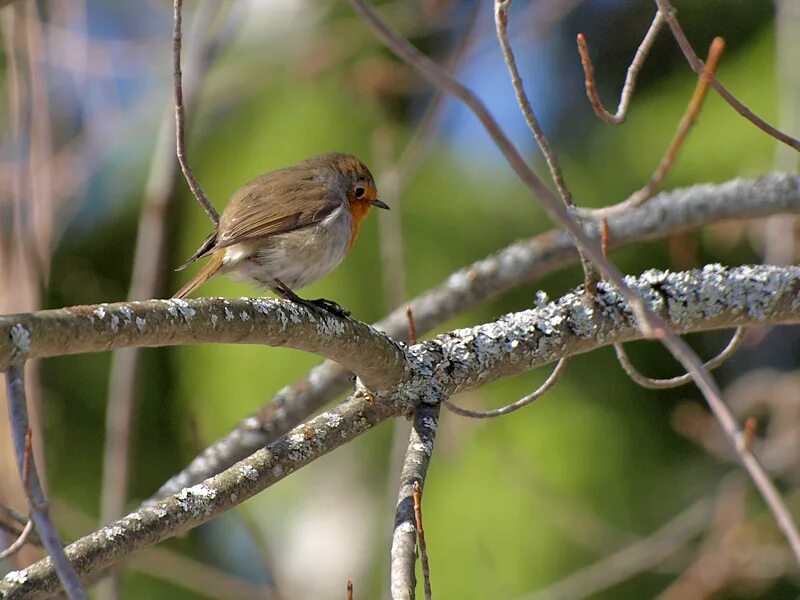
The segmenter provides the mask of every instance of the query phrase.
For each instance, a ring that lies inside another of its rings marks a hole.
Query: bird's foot
[[[333,301],[323,298],[319,298],[317,299],[309,300],[305,301],[316,307],[326,311],[336,316],[342,317],[346,317],[350,316],[351,312],[337,303]]]

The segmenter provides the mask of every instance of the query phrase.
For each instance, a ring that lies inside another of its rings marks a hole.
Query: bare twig
[[[772,126],[752,112],[743,104],[726,88],[713,75],[709,80],[710,84],[718,93],[735,111],[769,135],[800,152],[800,141]],[[669,0],[654,0],[691,68],[698,76],[703,73],[704,67],[687,38],[676,16],[675,11]]]
[[[215,226],[219,224],[219,215],[208,199],[198,182],[186,158],[184,126],[185,121],[181,66],[181,45],[182,41],[181,26],[182,19],[181,14],[182,0],[174,0],[173,58],[174,95],[175,105],[176,139],[177,157],[183,173],[193,194]]]
[[[677,130],[666,152],[662,158],[657,168],[646,185],[632,194],[629,198],[613,206],[596,210],[597,213],[605,217],[622,212],[641,205],[650,200],[663,182],[670,170],[680,149],[683,145],[691,128],[695,123],[702,107],[708,90],[710,80],[715,72],[724,49],[724,42],[722,38],[715,37],[710,47],[707,60],[699,77],[691,99],[682,117]]]
[[[412,306],[408,305],[406,308],[406,313],[408,324],[408,342],[413,345],[417,343],[417,337],[416,326],[414,318]]]
[[[451,411],[462,416],[473,418],[492,418],[502,416],[513,412],[530,404],[546,393],[558,380],[563,373],[568,363],[568,358],[562,358],[558,362],[549,376],[535,391],[513,403],[497,409],[486,411],[476,411],[460,407],[445,399],[442,400],[442,404]]]
[[[515,56],[507,35],[508,23],[508,10],[512,0],[495,0],[495,25],[504,60],[508,69],[519,107],[544,157],[554,183],[562,200],[567,207],[574,209],[576,205],[573,197],[567,186],[557,157],[539,123],[526,92],[516,64]],[[595,291],[596,275],[590,260],[584,253],[580,246],[576,244],[577,249],[584,274],[584,287],[588,295],[593,295]]]
[[[642,375],[632,364],[624,349],[622,344],[615,344],[614,347],[617,358],[627,375],[636,383],[642,387],[649,389],[670,389],[690,383],[692,380],[689,374],[666,379],[655,379]],[[709,370],[715,369],[721,365],[740,347],[746,336],[746,328],[739,327],[723,350],[716,356],[705,363],[704,367]]]
[[[424,591],[426,600],[431,600],[432,594],[430,579],[430,569],[425,536],[422,518],[422,511],[421,504],[422,496],[421,487],[419,481],[414,481],[412,493],[413,497],[415,520],[418,534],[418,543],[424,583]]]
[[[705,184],[659,194],[643,206],[607,220],[606,246],[614,248],[649,239],[658,239],[705,225],[730,219],[757,218],[777,213],[800,212],[800,175],[773,174],[756,180],[736,180],[717,185]],[[455,316],[501,294],[573,263],[577,258],[573,239],[563,232],[554,230],[529,239],[517,242],[452,274],[441,283],[411,301],[415,324],[419,335]],[[207,448],[184,469],[165,483],[155,496],[161,498],[216,474],[276,439],[345,390],[352,382],[350,372],[330,360],[314,368],[303,378],[279,391],[259,412],[240,421],[233,431]],[[399,339],[408,339],[408,317],[405,309],[398,308],[374,326]],[[599,240],[603,239],[602,226],[589,221],[585,226],[588,234]]]
[[[628,286],[619,270],[604,257],[598,244],[587,236],[582,227],[529,167],[517,149],[477,96],[386,25],[373,9],[363,0],[350,0],[351,4],[377,36],[398,56],[430,82],[447,90],[465,103],[480,121],[517,175],[538,198],[552,218],[568,231],[609,281],[615,285],[619,292],[628,302],[640,329],[646,337],[659,339],[692,376],[732,445],[736,448],[741,461],[769,508],[790,545],[796,561],[800,564],[800,535],[785,504],[773,483],[752,452],[739,446],[738,440],[742,434],[736,421],[728,408],[722,400],[720,390],[689,345],[672,331],[663,319],[648,309],[642,297]],[[656,0],[660,6],[667,0]]]
[[[33,520],[28,520],[22,531],[14,541],[14,542],[0,552],[0,560],[3,560],[13,555],[21,549],[28,541],[30,535],[33,530]]]
[[[353,600],[354,596],[354,586],[352,580],[348,579],[346,585],[346,596],[347,600]]]
[[[47,502],[40,482],[30,446],[27,412],[27,403],[24,384],[24,362],[20,361],[12,364],[6,369],[6,386],[8,402],[9,418],[11,422],[14,446],[20,476],[25,478],[25,465],[28,460],[28,468],[26,489],[30,494],[30,507],[31,519],[34,523],[45,548],[50,556],[58,578],[70,600],[85,600],[87,597],[71,564],[64,553],[63,545],[47,513]]]
[[[401,475],[401,482],[396,511],[391,554],[391,593],[394,600],[413,599],[416,585],[415,571],[417,536],[422,535],[421,524],[421,516],[417,518],[415,491],[417,498],[421,493],[421,486],[424,482],[431,457],[436,433],[438,427],[439,405],[420,404],[415,410],[413,427],[411,433]],[[430,597],[429,572],[426,578],[426,598]],[[423,573],[428,569],[426,552],[423,559]],[[424,548],[424,541],[420,536],[420,548]]]
[[[625,121],[638,74],[650,50],[657,35],[664,23],[664,19],[660,12],[657,12],[628,69],[616,113],[612,115],[604,107],[596,89],[594,70],[589,53],[586,38],[581,32],[577,36],[577,44],[585,77],[585,85],[587,96],[597,116],[611,125],[620,125]]]

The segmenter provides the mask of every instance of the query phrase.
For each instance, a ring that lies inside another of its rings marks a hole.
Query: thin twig
[[[769,135],[800,152],[800,141],[772,126],[752,112],[731,93],[725,86],[712,76],[709,83],[717,92],[735,111]],[[675,10],[668,0],[654,0],[669,27],[675,39],[693,71],[698,75],[702,74],[704,67],[687,38],[675,14]]]
[[[28,520],[22,531],[12,544],[0,552],[0,560],[4,560],[18,552],[28,541],[29,536],[33,530],[33,520]]]
[[[670,330],[666,322],[647,307],[642,297],[627,284],[618,269],[603,257],[599,245],[588,237],[581,226],[534,172],[529,167],[520,153],[477,96],[385,24],[373,9],[363,0],[350,0],[351,4],[377,36],[398,56],[430,82],[451,92],[475,114],[521,180],[538,198],[549,214],[572,235],[602,273],[627,301],[641,331],[647,337],[659,339],[692,376],[724,431],[729,441],[736,449],[740,459],[769,508],[790,545],[796,562],[800,565],[800,535],[788,509],[770,478],[753,453],[737,444],[742,433],[736,420],[722,399],[718,386],[689,345]],[[655,0],[661,4],[667,0]]]
[[[415,519],[418,536],[418,542],[424,585],[424,591],[426,600],[431,600],[432,596],[430,577],[430,569],[425,536],[422,518],[421,499],[422,495],[421,488],[419,481],[414,481],[412,490]]]
[[[573,197],[567,186],[557,157],[540,125],[526,92],[517,67],[514,53],[507,35],[508,25],[508,10],[512,0],[495,0],[495,22],[497,35],[519,107],[546,161],[551,176],[561,198],[565,205],[573,210],[576,206]],[[577,243],[576,246],[584,274],[584,287],[587,295],[593,295],[596,290],[596,274],[591,262]]]
[[[585,37],[581,32],[577,36],[577,44],[585,77],[585,86],[588,99],[597,116],[611,125],[621,125],[626,119],[629,106],[638,75],[657,35],[664,23],[664,19],[660,12],[657,12],[646,34],[638,48],[628,69],[616,113],[612,115],[604,107],[597,92],[593,65],[589,54],[587,42]]]
[[[752,448],[755,439],[758,423],[756,417],[750,416],[745,420],[744,434],[742,438],[742,443],[744,447],[748,449]]]
[[[605,217],[620,213],[643,204],[653,197],[665,179],[699,114],[705,100],[711,78],[715,72],[725,46],[724,41],[721,37],[715,37],[709,49],[708,57],[689,103],[681,119],[677,130],[668,148],[650,179],[646,185],[632,194],[629,198],[613,206],[592,211]]]
[[[608,218],[604,217],[601,220],[601,250],[604,257],[608,259],[608,252],[610,237],[610,232],[608,222]]]
[[[690,383],[692,379],[688,373],[683,375],[665,379],[656,379],[642,375],[632,364],[622,344],[615,344],[614,349],[618,360],[626,373],[636,384],[648,389],[670,389]],[[740,347],[746,336],[746,328],[738,327],[731,339],[723,350],[716,356],[705,363],[704,367],[709,370],[717,369],[721,365]]]
[[[183,173],[193,194],[215,226],[219,224],[219,215],[208,199],[198,182],[186,158],[184,126],[185,118],[182,85],[181,60],[181,44],[182,40],[181,27],[181,16],[182,0],[174,0],[173,58],[174,95],[175,107],[176,135],[176,147],[177,157]]]
[[[354,596],[354,586],[352,580],[348,579],[346,585],[346,596],[347,600],[353,600]]]
[[[457,406],[447,399],[442,399],[442,404],[451,411],[462,416],[473,418],[492,418],[502,416],[513,412],[530,404],[546,393],[558,380],[563,373],[568,363],[568,358],[562,358],[558,362],[549,376],[535,391],[513,403],[497,409],[486,411],[474,411]]]
[[[30,494],[30,507],[31,519],[34,523],[45,548],[50,556],[62,586],[71,600],[86,600],[87,596],[80,583],[72,565],[66,557],[62,543],[55,528],[49,518],[47,510],[47,502],[40,481],[30,446],[27,406],[24,383],[24,362],[15,362],[6,370],[6,387],[8,403],[9,417],[12,427],[13,441],[20,477],[24,477],[25,461],[30,461],[26,489]]]
[[[412,306],[409,304],[406,308],[406,313],[408,324],[408,343],[412,345],[417,344],[417,337],[416,326],[414,318]]]

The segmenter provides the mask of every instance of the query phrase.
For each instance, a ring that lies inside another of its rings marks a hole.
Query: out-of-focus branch
[[[723,220],[762,217],[777,213],[800,212],[800,175],[773,174],[759,179],[735,180],[720,184],[705,184],[658,194],[647,204],[608,220],[608,247],[615,248],[642,241],[661,238]],[[421,335],[451,318],[502,294],[575,262],[577,255],[572,239],[562,231],[552,231],[533,238],[517,242],[494,254],[454,273],[442,283],[411,301],[416,331]],[[345,390],[350,383],[350,372],[329,360],[310,371],[308,375],[294,384],[284,388],[256,414],[241,421],[232,432],[210,446],[183,470],[164,484],[155,496],[160,498],[214,475],[276,439]],[[375,326],[397,339],[408,340],[406,309],[398,308]],[[586,224],[587,234],[598,241],[602,235],[602,226],[595,221]]]
[[[615,286],[601,281],[592,303],[587,303],[582,290],[576,290],[545,306],[509,315],[475,327],[456,330],[407,349],[410,374],[392,388],[381,390],[368,400],[356,397],[300,426],[220,474],[149,507],[145,507],[67,546],[66,553],[84,576],[125,558],[136,550],[199,525],[255,495],[296,470],[348,442],[392,416],[412,411],[425,404],[436,404],[443,397],[476,388],[502,377],[519,374],[569,355],[588,352],[606,345],[643,338],[628,304]],[[637,278],[628,278],[628,284],[639,291],[650,309],[662,313],[675,331],[683,333],[751,324],[800,322],[800,267],[747,266],[730,269],[712,265],[700,270],[672,274],[652,270]],[[23,570],[12,572],[0,581],[0,593],[19,598],[39,598],[53,592],[58,584],[50,561],[41,561]]]
[[[369,389],[378,390],[395,384],[405,377],[406,361],[404,353],[397,343],[368,325],[289,302],[259,298],[237,300],[211,299],[189,300],[163,300],[82,306],[0,317],[0,370],[14,363],[19,347],[29,359],[110,350],[134,346],[151,347],[205,343],[254,343],[290,347],[320,354],[346,365],[359,375]]]
[[[711,518],[713,503],[712,498],[702,498],[659,528],[653,534],[574,573],[546,588],[525,596],[523,600],[578,600],[592,596],[629,579],[635,575],[656,567],[687,544],[702,532]]]
[[[406,600],[414,597],[416,582],[415,570],[417,557],[417,525],[413,497],[414,483],[423,487],[433,449],[435,437],[438,428],[439,406],[421,405],[415,410],[413,425],[401,474],[400,487],[396,509],[391,552],[391,590],[392,598],[398,600]]]
[[[6,368],[6,392],[15,453],[19,472],[29,499],[31,519],[42,542],[50,557],[49,561],[64,591],[71,600],[84,600],[88,598],[79,581],[74,569],[64,552],[63,545],[53,524],[49,519],[47,501],[39,477],[30,441],[30,431],[27,414],[27,403],[24,384],[24,356],[19,356],[18,360]],[[24,354],[24,348],[19,348],[19,353]]]
[[[627,284],[620,271],[605,257],[600,245],[587,236],[583,228],[527,164],[517,148],[477,96],[389,27],[364,0],[350,0],[351,5],[380,40],[395,54],[429,82],[450,92],[466,105],[481,123],[518,177],[529,189],[552,218],[572,235],[583,253],[589,257],[605,278],[616,286],[620,295],[626,299],[641,331],[646,337],[658,339],[691,376],[738,455],[742,465],[769,508],[788,542],[796,561],[800,564],[800,533],[778,491],[751,450],[740,443],[742,432],[730,411],[722,400],[720,389],[692,348],[669,328],[668,324],[659,316],[648,308],[643,298]],[[674,15],[665,15],[665,19],[670,22]],[[663,4],[667,0],[656,0]]]

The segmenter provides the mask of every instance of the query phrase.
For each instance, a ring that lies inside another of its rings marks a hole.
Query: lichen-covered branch
[[[608,220],[610,249],[646,240],[662,238],[712,223],[733,219],[764,217],[777,213],[800,212],[800,175],[776,173],[757,179],[738,179],[719,184],[703,184],[658,194],[645,205]],[[506,292],[576,262],[577,256],[572,239],[562,231],[552,231],[536,237],[518,242],[451,275],[447,280],[411,301],[417,332],[422,334],[456,316]],[[256,414],[240,421],[230,433],[207,448],[182,471],[163,485],[155,497],[163,497],[217,473],[273,441],[345,390],[350,383],[350,372],[335,363],[328,361],[313,369],[302,380],[284,388]],[[407,340],[407,313],[403,306],[376,324],[377,328],[400,340]],[[601,228],[598,222],[587,222],[585,226],[587,234],[598,241],[601,236]]]
[[[588,303],[580,289],[534,309],[506,315],[496,321],[444,334],[406,349],[410,373],[395,387],[377,392],[372,403],[360,398],[350,400],[300,426],[220,474],[149,507],[145,507],[67,547],[66,553],[83,577],[120,560],[136,550],[192,528],[255,495],[292,472],[358,436],[389,417],[413,411],[422,403],[436,405],[441,398],[478,387],[501,377],[522,373],[570,355],[587,352],[601,347],[642,337],[629,306],[614,286],[601,281],[592,303]],[[728,269],[712,264],[700,270],[672,273],[651,270],[639,277],[626,277],[626,284],[641,295],[646,306],[666,320],[673,331],[680,333],[741,326],[800,322],[800,267],[746,266]],[[48,559],[0,579],[0,599],[39,598],[53,592],[59,583]]]
[[[355,372],[370,389],[379,389],[393,385],[404,376],[406,367],[403,349],[394,341],[366,324],[288,302],[261,298],[243,298],[235,300],[211,298],[195,300],[152,300],[137,302],[80,306],[0,317],[0,371],[7,369],[19,347],[29,359],[110,350],[134,346],[143,347],[182,345],[201,343],[246,343],[282,346],[314,352],[343,364]]]
[[[417,558],[416,548],[417,530],[413,497],[414,482],[423,487],[432,452],[439,419],[439,405],[422,405],[416,409],[408,446],[401,473],[401,478],[392,539],[391,558],[391,593],[393,599],[408,600],[414,598],[416,583],[415,569]]]

